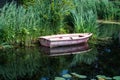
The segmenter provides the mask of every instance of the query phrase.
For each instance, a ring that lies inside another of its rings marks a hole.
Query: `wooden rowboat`
[[[39,38],[40,44],[47,47],[55,47],[62,46],[71,45],[83,43],[87,42],[89,38],[92,34],[93,33],[78,33],[74,34],[63,34],[55,35],[47,36],[43,36]]]

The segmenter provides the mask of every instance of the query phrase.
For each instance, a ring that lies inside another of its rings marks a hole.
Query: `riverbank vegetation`
[[[97,19],[114,20],[119,20],[119,8],[118,10],[119,5],[115,5],[118,3],[116,1],[100,0],[56,0],[49,0],[51,1],[45,0],[23,0],[20,2],[21,4],[22,5],[18,5],[15,3],[14,2],[6,4],[3,8],[0,9],[0,45],[8,45],[27,46],[31,46],[31,44],[36,42],[38,37],[45,35],[59,34],[68,33],[72,33],[89,32],[94,34],[92,38],[96,39],[99,33],[98,30],[98,26],[96,21]]]

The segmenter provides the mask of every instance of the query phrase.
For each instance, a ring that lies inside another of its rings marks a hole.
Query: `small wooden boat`
[[[39,38],[40,44],[47,47],[55,47],[62,46],[71,45],[83,43],[88,41],[89,37],[93,34],[91,33],[78,33],[74,34],[63,34],[55,35],[47,36],[43,36]]]

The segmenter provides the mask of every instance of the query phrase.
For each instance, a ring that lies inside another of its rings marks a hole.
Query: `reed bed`
[[[48,35],[55,34],[59,33],[62,28],[59,27],[63,27],[64,23],[63,21],[65,16],[69,14],[68,12],[71,8],[71,2],[66,0],[60,0],[62,1],[56,0],[55,1],[53,0],[52,2],[47,0],[35,0],[35,2],[30,6],[26,8],[22,6],[17,6],[17,5],[13,3],[9,4],[6,4],[0,11],[0,30],[1,41],[0,43],[16,44],[28,46],[32,44],[31,43],[35,41],[39,36],[44,35]]]
[[[97,9],[96,7],[98,17],[99,19],[108,20],[112,21],[110,20],[114,21],[113,20],[119,21],[120,19],[119,13],[120,15],[119,11],[120,13],[119,5],[120,7],[120,1],[112,0],[114,1],[104,0],[98,0],[96,4]]]
[[[20,5],[19,6],[14,3],[7,3],[4,7],[0,9],[0,44],[4,44],[2,43],[9,44],[23,46],[31,46],[31,44],[35,42],[39,36],[56,34],[73,32],[75,33],[86,32],[90,32],[94,34],[93,38],[97,38],[98,34],[98,26],[96,21],[98,18],[113,19],[115,18],[116,12],[112,11],[114,10],[114,6],[111,1],[110,3],[108,0],[100,0],[102,1],[96,0],[53,0],[49,0],[51,1],[45,0],[32,0],[31,5],[27,6],[27,7]],[[65,21],[65,19],[69,16],[71,17],[69,17],[71,21]],[[66,23],[69,22],[73,24],[73,25],[68,26]],[[24,1],[27,2],[29,2],[29,0]],[[103,14],[105,15],[101,15],[101,11]],[[66,24],[67,25],[67,29],[66,26]]]
[[[95,10],[97,9],[94,9],[95,3],[95,1],[93,6],[91,6],[92,3],[91,2],[93,1],[89,0],[74,0],[74,3],[76,7],[75,9],[71,11],[71,13],[73,20],[74,28],[74,32],[78,32],[76,33],[81,32],[89,32],[94,33],[94,37],[98,36],[97,35],[97,23],[96,22],[97,16]],[[88,6],[85,5],[89,4],[88,5]]]
[[[28,41],[34,39],[36,33],[39,29],[38,23],[39,25],[40,18],[36,17],[39,15],[35,14],[34,15],[33,9],[30,7],[28,10],[24,8],[21,6],[17,7],[16,4],[12,3],[11,4],[7,4],[1,9],[0,18],[1,22],[0,23],[1,27],[0,25],[1,38],[1,42],[6,42],[10,44],[20,43],[21,44],[29,44],[25,42],[30,42]]]

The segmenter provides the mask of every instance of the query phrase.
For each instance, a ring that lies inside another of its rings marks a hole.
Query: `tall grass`
[[[117,0],[112,1],[108,0],[99,0],[96,2],[96,6],[97,14],[99,19],[110,20],[118,20],[119,22],[120,19],[120,15],[119,17],[120,12],[119,5],[120,5],[120,1],[115,1]]]
[[[25,7],[20,6],[16,6],[16,4],[12,3],[10,4],[6,4],[1,10],[0,17],[1,23],[0,21],[1,34],[2,38],[1,40],[2,42],[6,42],[12,44],[19,43],[23,45],[27,45],[31,44],[30,40],[31,41],[35,39],[35,37],[37,37],[42,34],[40,32],[40,26],[43,24],[42,19],[44,18],[41,18],[37,8],[33,8],[32,6],[27,9],[23,8]],[[45,22],[44,24],[46,24]]]
[[[71,15],[72,15],[74,21],[73,21],[75,29],[74,28],[74,32],[78,32],[76,33],[81,32],[90,32],[94,33],[94,37],[98,36],[97,35],[97,25],[96,21],[97,17],[95,10],[96,10],[94,6],[96,6],[91,4],[93,4],[91,0],[74,0],[74,3],[76,7],[76,9],[71,11]],[[95,0],[94,3],[95,5]]]
[[[119,8],[120,2],[119,0],[111,0],[113,1],[107,0],[93,0],[85,1],[87,0],[82,0],[80,1],[84,2],[85,5],[87,9],[86,10],[90,8],[96,9],[97,10],[97,14],[99,18],[99,19],[112,20],[119,20],[120,18],[119,13],[120,15],[119,10],[120,12]],[[31,5],[36,1],[34,0],[21,0],[20,3],[21,1],[23,5],[27,6]],[[66,0],[62,0],[64,1],[66,1]],[[58,0],[54,0],[56,1]],[[59,0],[61,1],[63,1],[61,0]],[[72,0],[68,0],[70,1]]]
[[[53,30],[57,30],[54,32],[57,33],[56,31],[59,31],[60,28],[64,26],[64,20],[65,16],[69,15],[69,9],[70,11],[73,7],[73,5],[72,0],[67,1],[69,0],[52,0],[51,5],[51,19],[52,23],[51,24],[52,28],[56,28]]]
[[[101,0],[97,2],[96,5],[97,9],[96,7],[97,11],[97,14],[100,19],[110,20],[114,18],[114,12],[112,3],[109,2],[109,0]]]
[[[83,32],[90,32],[94,34],[93,38],[97,37],[98,32],[96,20],[97,20],[97,15],[100,16],[102,15],[97,13],[102,13],[99,11],[103,11],[104,15],[103,16],[102,14],[103,18],[109,19],[113,19],[115,14],[116,13],[113,13],[109,14],[109,11],[110,11],[114,12],[113,5],[107,0],[100,0],[102,1],[94,0],[53,0],[49,0],[51,1],[45,0],[34,0],[31,6],[30,4],[27,8],[22,6],[17,6],[16,4],[12,3],[11,4],[7,4],[1,9],[0,10],[0,43],[6,43],[13,44],[28,45],[28,46],[37,39],[38,36],[44,35],[48,35],[61,33],[65,33],[68,31],[69,33],[69,27],[67,28],[65,28],[65,20],[63,19],[67,18],[65,17],[71,14],[74,26],[72,33],[73,32],[78,32],[76,33]],[[109,10],[110,9],[111,9],[113,10]],[[104,8],[105,6],[105,10]]]
[[[9,4],[6,4],[0,11],[0,31],[1,43],[6,43],[13,44],[28,45],[28,46],[33,42],[31,41],[35,41],[38,36],[52,34],[56,34],[60,32],[60,27],[63,27],[64,23],[63,21],[65,16],[69,14],[69,12],[68,12],[71,8],[71,4],[73,4],[69,1],[65,0],[58,1],[60,0],[54,0],[50,1],[46,0],[35,0],[33,4],[30,6],[26,8],[25,8],[22,6],[17,6],[17,5],[13,3]]]
[[[31,8],[27,10],[21,6],[17,7],[16,4],[12,3],[10,4],[6,4],[2,9],[0,15],[0,22],[1,20],[0,25],[1,35],[3,38],[0,40],[3,42],[7,42],[12,44],[13,43],[18,43],[25,44],[25,41],[30,39],[30,37],[34,38],[31,35],[31,34],[33,35],[35,34],[32,34],[34,32],[29,30],[34,30],[34,28],[36,28],[38,24],[38,20],[39,22],[40,18],[36,17],[36,14],[34,14],[33,10],[32,12],[32,8]]]

